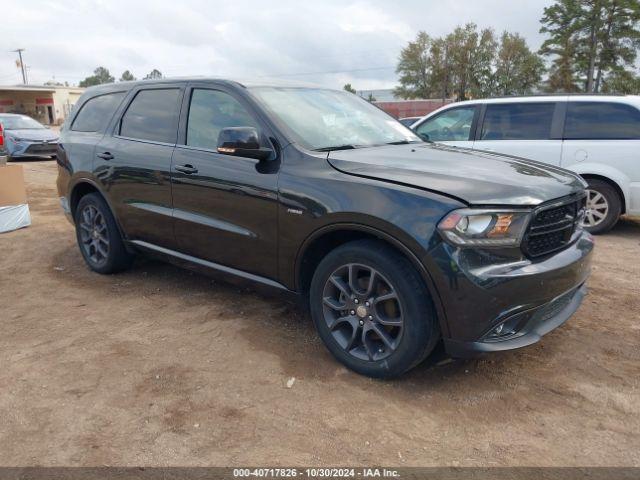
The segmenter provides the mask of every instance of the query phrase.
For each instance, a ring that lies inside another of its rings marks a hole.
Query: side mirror
[[[258,131],[252,127],[229,127],[221,130],[218,137],[217,148],[218,153],[235,156],[245,157],[260,160],[266,160],[272,155],[273,150],[269,148],[264,148],[260,147]]]

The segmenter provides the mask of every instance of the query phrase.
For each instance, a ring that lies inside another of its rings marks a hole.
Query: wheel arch
[[[608,183],[614,188],[620,197],[622,210],[620,214],[625,214],[627,210],[627,204],[629,197],[628,187],[629,183],[628,177],[618,170],[612,167],[596,164],[574,165],[569,166],[569,169],[581,176],[584,180],[593,179],[597,179]]]
[[[80,199],[90,193],[98,193],[107,205],[114,219],[122,238],[126,240],[126,236],[113,207],[107,195],[106,196],[97,183],[91,179],[87,178],[79,178],[73,185],[70,190],[69,197],[69,208],[71,215],[75,223],[75,212]]]
[[[627,209],[626,208],[626,197],[624,193],[618,183],[611,179],[601,175],[597,174],[584,174],[580,175],[586,180],[591,179],[597,179],[605,182],[612,186],[615,189],[619,196],[621,201],[621,214],[625,214]]]
[[[446,316],[440,296],[431,275],[419,258],[405,243],[379,229],[362,224],[352,223],[336,223],[319,228],[308,237],[299,248],[295,264],[295,289],[300,293],[302,298],[306,298],[314,271],[324,256],[337,247],[355,240],[368,239],[373,239],[383,243],[408,259],[417,270],[431,296],[441,330],[446,335],[449,331]]]

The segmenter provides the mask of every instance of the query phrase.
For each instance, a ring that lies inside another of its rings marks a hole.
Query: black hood
[[[329,153],[328,160],[333,167],[345,173],[413,186],[451,196],[473,205],[537,205],[543,202],[572,194],[583,189],[584,185],[580,177],[564,169],[537,162],[500,154],[433,144],[407,144],[334,151]]]

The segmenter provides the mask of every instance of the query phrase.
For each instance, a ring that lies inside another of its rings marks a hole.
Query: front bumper
[[[443,327],[443,338],[447,352],[453,357],[471,357],[481,353],[519,348],[537,342],[542,336],[566,322],[578,308],[586,292],[585,283],[589,275],[594,240],[589,233],[581,232],[570,246],[541,260],[530,260],[526,258],[515,258],[495,252],[456,248],[443,242],[432,253],[436,262],[438,274],[433,276],[440,295],[446,316],[446,323]]]
[[[574,313],[575,313],[587,292],[586,284],[582,285],[576,289],[561,295],[547,304],[515,316],[509,319],[517,324],[516,333],[503,339],[495,339],[487,338],[479,341],[469,342],[463,342],[450,339],[444,339],[445,348],[449,355],[458,358],[472,358],[484,353],[508,350],[524,347],[537,342],[546,334],[565,323]]]
[[[28,157],[50,157],[56,155],[57,147],[57,142],[22,141],[18,142],[13,142],[7,145],[8,154],[13,158]]]

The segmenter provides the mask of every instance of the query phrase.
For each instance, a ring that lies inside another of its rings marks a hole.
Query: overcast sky
[[[107,67],[116,78],[127,68],[139,79],[156,67],[166,76],[203,75],[243,78],[265,76],[307,81],[338,88],[348,82],[358,89],[390,88],[396,84],[395,66],[401,48],[421,30],[435,36],[446,34],[458,25],[473,21],[481,27],[492,27],[500,34],[504,29],[522,34],[534,50],[540,46],[539,22],[543,9],[553,0],[395,0],[346,0],[284,1],[252,0],[209,1],[203,0],[100,0],[96,1],[82,0],[0,0],[2,15],[2,30],[0,34],[0,84],[8,85],[22,82],[20,72],[15,63],[17,56],[11,50],[25,48],[24,59],[29,68],[29,83],[42,83],[53,78],[75,84],[90,74],[98,64]]]

